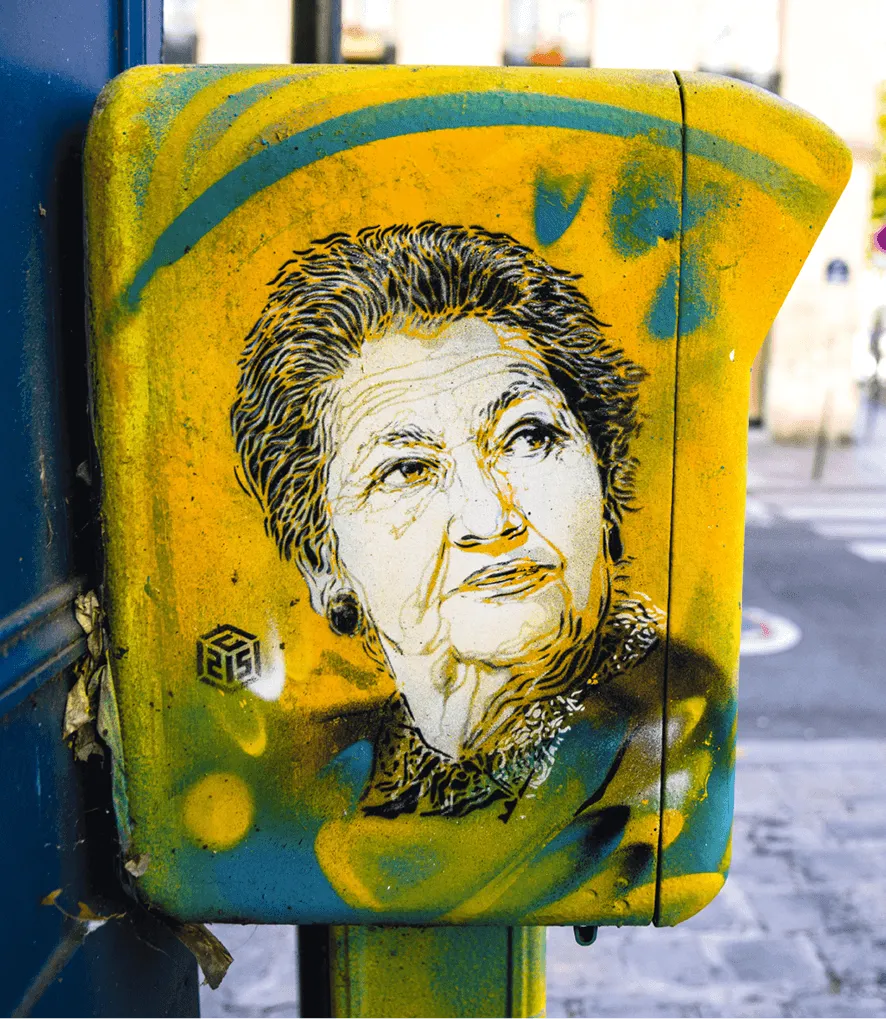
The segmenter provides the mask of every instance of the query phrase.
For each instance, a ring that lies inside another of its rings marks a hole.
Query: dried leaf
[[[171,926],[175,935],[191,952],[195,957],[207,983],[213,990],[219,987],[233,959],[231,955],[222,943],[203,924],[173,922]]]
[[[104,682],[108,669],[107,665],[103,664],[93,671],[86,684],[86,689],[91,705],[97,705],[101,686]]]
[[[41,899],[41,905],[53,906],[66,917],[73,921],[99,926],[110,920],[124,918],[126,913],[116,913],[104,916],[98,914],[86,903],[78,900],[78,914],[74,915],[64,908],[58,901],[63,890],[59,887]]]
[[[98,624],[101,612],[97,596],[91,591],[84,595],[76,596],[74,604],[75,616],[81,627],[87,635],[91,634]]]
[[[90,703],[86,685],[82,674],[68,693],[64,721],[63,738],[66,739],[76,732],[87,723],[94,719],[95,713]]]
[[[87,904],[78,900],[78,913],[75,919],[81,922],[91,922],[99,926],[109,921],[117,919],[121,919],[126,916],[124,912],[115,913],[108,915],[99,915]]]
[[[98,738],[94,723],[90,721],[75,732],[74,740],[74,755],[77,760],[85,761],[96,754],[104,758],[104,748]]]
[[[102,655],[104,642],[103,635],[103,628],[97,625],[87,636],[87,648],[89,655],[94,661],[99,659]]]
[[[149,867],[151,858],[149,853],[137,854],[132,858],[126,861],[124,865],[125,870],[136,878],[140,878],[145,874]]]

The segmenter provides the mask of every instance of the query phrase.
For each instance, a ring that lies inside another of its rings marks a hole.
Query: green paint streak
[[[738,176],[748,180],[782,205],[796,218],[821,220],[831,204],[831,198],[812,182],[766,156],[724,138],[689,126],[686,130],[686,153],[722,165]]]
[[[123,300],[131,309],[137,305],[144,288],[159,268],[174,263],[249,198],[295,171],[323,158],[380,140],[447,129],[501,126],[536,126],[588,131],[626,138],[648,136],[658,143],[674,149],[681,147],[681,127],[678,123],[614,106],[567,97],[500,91],[416,97],[361,109],[339,116],[272,144],[226,174],[184,209],[159,237],[149,258],[139,269]]]
[[[688,189],[684,201],[682,224],[684,234],[718,214],[723,209],[733,204],[740,205],[740,198],[732,195],[731,190],[723,182],[707,181],[699,188]]]
[[[196,94],[208,85],[241,69],[235,66],[219,66],[217,67],[201,67],[170,74],[158,82],[144,109],[137,119],[141,120],[150,130],[155,145],[159,146],[175,119]]]
[[[312,73],[292,74],[266,81],[259,82],[231,95],[220,105],[209,112],[197,128],[188,145],[184,162],[189,169],[198,155],[209,150],[234,124],[239,117],[261,100],[279,91],[290,83],[312,76]]]
[[[149,150],[134,166],[132,172],[132,185],[137,207],[140,211],[145,203],[152,176],[156,155],[174,120],[195,95],[207,85],[236,71],[235,67],[201,68],[170,74],[155,84],[146,98],[145,107],[135,119],[147,127],[151,137]]]
[[[694,246],[685,250],[680,272],[681,292],[679,319],[681,337],[693,332],[712,318],[715,313],[718,289],[716,276],[711,272],[708,259],[703,249]]]
[[[122,298],[123,305],[135,309],[144,289],[158,269],[176,262],[222,221],[253,196],[293,172],[329,156],[381,140],[439,130],[501,126],[532,126],[584,131],[626,138],[643,137],[666,148],[680,150],[683,136],[680,123],[610,105],[567,97],[504,91],[490,91],[416,97],[365,108],[344,114],[275,142],[237,166],[195,199],[163,232]],[[809,181],[766,156],[709,133],[691,128],[686,130],[687,152],[724,166],[779,200],[790,213],[802,219],[829,204],[827,196]],[[203,69],[186,74],[179,96],[189,98],[210,72]],[[231,69],[214,69],[217,77]],[[153,114],[165,124],[171,118]]]

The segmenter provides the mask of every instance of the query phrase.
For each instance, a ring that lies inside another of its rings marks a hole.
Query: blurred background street
[[[854,155],[852,179],[788,298],[754,366],[749,421],[749,462],[735,831],[732,876],[713,906],[675,930],[605,929],[593,947],[579,948],[570,929],[548,930],[548,1007],[550,1016],[886,1016],[886,661],[886,163],[886,5],[880,0],[743,0],[345,0],[330,4],[334,23],[325,44],[353,63],[532,64],[546,66],[703,69],[749,80],[813,112],[841,135]],[[288,62],[299,54],[298,0],[166,0],[167,62]],[[219,991],[202,990],[204,1016],[296,1016],[298,1010],[294,928],[216,926],[236,960]]]

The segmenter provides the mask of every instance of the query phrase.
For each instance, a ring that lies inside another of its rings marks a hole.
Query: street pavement
[[[548,931],[548,1015],[554,1017],[816,1017],[886,1017],[886,637],[886,435],[829,451],[820,479],[813,480],[813,451],[773,445],[763,434],[751,432],[733,871],[723,891],[703,913],[674,929],[602,929],[593,947],[578,947],[568,927]],[[219,991],[202,990],[203,1016],[297,1016],[295,941],[292,927],[214,926],[236,959]]]
[[[886,738],[886,625],[886,408],[881,408],[878,434],[869,441],[829,451],[820,481],[812,481],[813,450],[772,444],[764,434],[751,431],[743,603],[747,636],[757,652],[766,650],[759,623],[755,629],[752,610],[761,608],[776,626],[766,628],[776,640],[784,631],[783,620],[797,628],[802,636],[795,646],[781,653],[742,655],[740,678],[739,738],[796,737]]]
[[[723,890],[708,908],[675,929],[603,929],[591,948],[577,947],[569,929],[548,930],[548,1015],[552,1017],[881,1017],[886,1015],[886,884],[883,863],[886,858],[886,742],[869,740],[756,740],[741,742],[738,766],[732,872]]]

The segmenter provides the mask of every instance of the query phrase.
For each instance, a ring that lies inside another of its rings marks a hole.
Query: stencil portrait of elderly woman
[[[611,342],[572,274],[554,268],[507,235],[428,222],[333,235],[292,256],[273,282],[266,306],[247,339],[231,422],[247,485],[264,510],[267,530],[307,583],[313,607],[336,634],[352,636],[392,676],[396,689],[377,731],[372,774],[360,804],[365,813],[392,817],[405,812],[458,816],[496,802],[505,821],[523,794],[544,781],[564,736],[597,687],[641,662],[658,642],[659,613],[627,590],[619,524],[631,497],[634,466],[629,451],[642,372]]]

